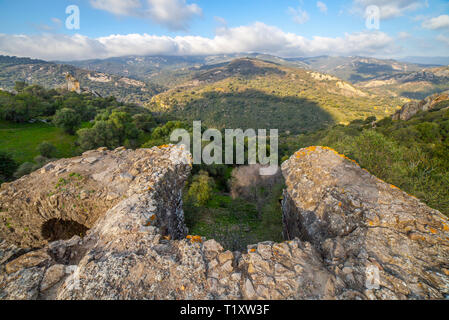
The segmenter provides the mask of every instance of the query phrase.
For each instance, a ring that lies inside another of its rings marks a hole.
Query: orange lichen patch
[[[297,159],[298,159],[310,153],[310,152],[314,152],[315,151],[317,147],[313,146],[310,147],[306,148],[305,148],[300,151],[296,152],[295,155]]]
[[[153,214],[150,218],[151,222],[152,221],[156,220],[156,215]]]
[[[144,226],[146,227],[150,227],[151,225],[151,221],[147,221],[149,222],[146,222]]]
[[[342,202],[339,202],[338,205],[340,208],[342,206]]]
[[[443,224],[443,231],[449,231],[449,226],[447,224]]]
[[[375,225],[373,221],[370,220],[367,222],[369,226],[374,226]]]
[[[437,232],[437,230],[433,228],[430,227],[429,229],[432,234],[436,234]]]
[[[250,253],[254,253],[257,251],[255,250],[257,249],[253,248],[249,250]]]
[[[328,150],[333,152],[340,157],[350,161],[358,165],[358,163],[354,160],[347,157],[346,155],[338,153],[337,151],[331,148],[327,147],[322,147],[323,149]]]
[[[185,291],[185,287],[183,284],[180,288],[181,291]]]
[[[171,146],[169,145],[162,145],[157,147],[160,149],[168,148]]]
[[[399,191],[399,188],[391,184],[390,183],[390,188],[394,189],[398,189]]]
[[[147,190],[150,191],[154,190],[153,189],[150,185]]]
[[[442,270],[448,277],[449,275],[449,270],[444,268]]]
[[[196,236],[188,235],[186,238],[190,240],[191,243],[202,243],[203,241],[202,237],[200,236]]]
[[[166,240],[171,240],[171,236],[169,235],[167,236],[162,237]]]

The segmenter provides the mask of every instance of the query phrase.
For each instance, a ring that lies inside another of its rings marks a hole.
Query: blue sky
[[[98,0],[43,0],[39,1],[25,0],[0,0],[0,54],[5,54],[55,60],[98,58],[125,55],[169,54],[210,54],[257,51],[288,57],[323,55],[361,55],[383,57],[423,56],[449,56],[449,2],[445,0],[282,0],[275,1],[263,0]],[[80,11],[80,30],[70,30],[65,27],[67,16],[66,9],[68,5],[77,5]],[[366,28],[366,9],[370,6],[378,9],[379,29]]]

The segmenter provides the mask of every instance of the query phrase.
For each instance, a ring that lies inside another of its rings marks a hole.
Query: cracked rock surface
[[[379,180],[352,162],[329,149],[319,147],[300,150],[281,166],[287,184],[283,202],[285,243],[265,242],[249,246],[247,252],[229,252],[215,241],[187,235],[182,208],[181,191],[191,169],[191,155],[181,147],[164,146],[151,149],[107,151],[103,149],[88,152],[77,158],[60,160],[15,182],[3,185],[0,192],[1,219],[6,222],[0,231],[0,289],[0,299],[443,299],[449,294],[449,226],[447,218],[394,187]],[[89,229],[84,237],[77,236],[53,241],[42,234],[42,227],[51,219],[74,221]]]

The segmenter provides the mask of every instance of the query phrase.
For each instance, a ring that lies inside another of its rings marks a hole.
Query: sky
[[[325,55],[340,56],[369,56],[383,58],[398,58],[410,56],[449,56],[449,0],[441,0],[232,0],[22,0],[0,0],[0,55],[10,55],[60,61],[95,59],[132,55],[201,55],[252,52],[266,53],[284,57],[305,57]]]

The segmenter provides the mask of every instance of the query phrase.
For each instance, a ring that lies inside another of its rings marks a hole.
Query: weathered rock
[[[11,183],[2,185],[0,191],[0,238],[23,247],[40,247],[55,239],[69,238],[93,227],[99,218],[123,199],[139,193],[147,192],[150,188],[154,188],[154,168],[162,168],[171,161],[166,157],[159,157],[165,150],[159,149],[133,151],[120,148],[112,152],[107,152],[102,148],[84,153],[81,157],[70,159],[64,159],[48,164],[42,169]],[[134,177],[129,174],[132,170],[140,173]],[[166,190],[157,190],[159,195],[164,196]],[[62,174],[57,174],[62,168],[67,170]],[[160,219],[170,221],[161,215]]]
[[[372,176],[353,163],[324,148],[313,148],[300,151],[282,166],[287,183],[284,202],[285,233],[288,241],[281,243],[265,242],[250,246],[247,252],[229,252],[214,240],[203,241],[201,237],[187,237],[182,210],[181,191],[191,168],[191,155],[181,147],[165,146],[148,150],[129,151],[121,149],[110,152],[100,150],[86,153],[80,158],[60,161],[88,173],[104,197],[113,192],[119,195],[96,219],[86,236],[51,242],[40,249],[21,255],[16,246],[1,244],[0,253],[5,257],[0,264],[0,299],[369,299],[444,298],[448,293],[449,275],[448,260],[448,222],[446,218],[413,198]],[[39,181],[33,174],[7,186],[8,194],[26,186],[34,190]],[[9,239],[24,244],[22,233],[13,233]],[[97,156],[96,162],[72,161]],[[102,185],[115,186],[113,191]],[[49,175],[61,165],[57,163]],[[105,160],[111,167],[103,167]],[[123,180],[127,186],[119,188]],[[96,167],[101,171],[88,171]],[[84,186],[81,190],[93,190]]]
[[[441,93],[432,95],[428,97],[421,101],[412,101],[406,104],[392,116],[393,120],[404,120],[406,121],[410,119],[419,112],[432,110],[437,103],[444,101],[449,100],[449,91]]]
[[[383,299],[441,299],[449,295],[449,275],[446,271],[449,264],[449,220],[439,212],[428,207],[415,198],[375,177],[345,157],[328,148],[311,147],[298,152],[282,165],[282,169],[286,180],[287,188],[284,201],[284,233],[287,238],[298,238],[311,243],[320,253],[328,270],[345,282],[345,290],[352,290],[364,298]]]

